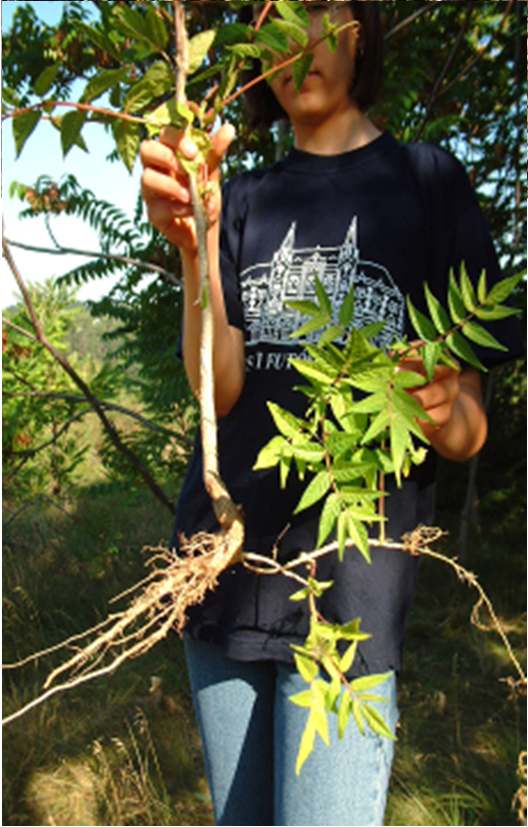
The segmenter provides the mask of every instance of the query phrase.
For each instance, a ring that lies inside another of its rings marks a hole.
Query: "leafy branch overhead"
[[[167,124],[190,130],[204,155],[208,149],[207,135],[220,111],[242,94],[249,84],[239,85],[241,74],[252,67],[256,59],[266,68],[262,77],[268,77],[293,64],[294,82],[299,88],[310,67],[312,56],[307,32],[308,14],[301,4],[287,0],[273,3],[274,18],[267,17],[260,26],[234,22],[202,31],[189,38],[187,94],[196,93],[200,102],[174,100],[174,77],[178,62],[172,44],[172,17],[154,6],[146,11],[123,4],[111,4],[105,21],[98,24],[78,23],[80,36],[95,49],[103,51],[116,66],[99,72],[87,81],[77,101],[59,99],[61,62],[46,66],[33,82],[31,91],[41,102],[28,105],[23,96],[9,88],[5,91],[3,117],[12,118],[15,143],[18,156],[43,117],[58,129],[64,156],[75,145],[86,150],[83,130],[91,123],[110,124],[119,156],[131,171],[143,136],[156,134]],[[334,25],[326,14],[324,36],[330,48],[335,48],[337,35],[344,27]],[[109,99],[110,107],[94,104],[102,96]],[[230,5],[234,13],[246,4],[234,1]],[[149,67],[138,77],[138,64]],[[188,13],[193,14],[192,4],[187,3]],[[73,110],[60,115],[64,106]],[[292,42],[296,47],[292,55]]]

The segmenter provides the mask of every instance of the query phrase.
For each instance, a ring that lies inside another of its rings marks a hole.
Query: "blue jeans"
[[[393,742],[369,732],[361,736],[352,718],[342,741],[338,739],[335,715],[329,716],[331,746],[327,747],[317,736],[314,750],[304,765],[299,777],[295,775],[295,761],[308,710],[293,704],[287,697],[308,687],[293,667],[277,662],[240,662],[226,657],[219,647],[185,638],[185,647],[193,698],[201,734],[206,771],[212,796],[217,825],[368,825],[382,825],[393,754]],[[394,732],[398,718],[395,675],[372,691],[386,697],[386,703],[376,704]]]

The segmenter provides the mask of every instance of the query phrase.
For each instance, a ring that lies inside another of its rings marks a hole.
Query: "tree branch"
[[[430,2],[425,6],[413,13],[397,24],[389,31],[385,34],[384,38],[385,42],[408,26],[421,16],[434,10],[437,6],[437,0],[433,0],[433,2]]]
[[[131,122],[140,124],[144,123],[144,118],[129,115],[117,111],[82,103],[67,101],[48,100],[30,106],[18,108],[2,113],[2,120],[16,117],[34,111],[46,111],[55,107],[66,107],[101,115],[128,122]]]
[[[185,447],[189,448],[193,445],[190,440],[174,431],[158,424],[127,408],[121,405],[103,400],[98,399],[99,404],[106,410],[123,414],[135,420],[148,429],[154,432],[160,433],[177,440]],[[69,394],[57,392],[47,392],[33,391],[26,393],[12,393],[4,391],[4,396],[20,398],[29,397],[36,397],[44,399],[55,399],[79,404],[88,402],[85,397]],[[84,413],[93,412],[91,408]],[[6,319],[4,322],[8,323]]]
[[[46,349],[80,390],[96,412],[113,445],[124,454],[130,464],[143,480],[154,495],[164,506],[174,513],[174,507],[164,492],[152,476],[147,468],[137,456],[122,440],[114,425],[108,418],[103,408],[86,383],[73,368],[67,358],[54,347],[46,337],[40,321],[36,313],[27,287],[13,259],[5,237],[2,243],[3,253],[20,290],[37,339]]]
[[[6,238],[6,242],[11,246],[26,250],[54,255],[63,255],[67,254],[78,255],[91,258],[103,258],[109,260],[114,260],[132,266],[142,267],[157,274],[166,281],[174,286],[181,287],[180,280],[172,273],[161,266],[130,257],[117,254],[110,254],[99,251],[90,251],[58,245],[58,249],[43,247],[38,246],[16,241]]]

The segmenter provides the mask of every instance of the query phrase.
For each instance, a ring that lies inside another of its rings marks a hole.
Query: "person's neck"
[[[356,107],[334,113],[331,117],[319,122],[305,122],[292,124],[295,137],[295,148],[310,153],[322,155],[335,155],[363,147],[381,135],[381,133],[368,118]]]

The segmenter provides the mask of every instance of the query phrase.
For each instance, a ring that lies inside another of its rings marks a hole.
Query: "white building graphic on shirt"
[[[337,310],[353,283],[355,290],[355,303],[354,326],[361,327],[371,322],[384,321],[385,327],[375,341],[378,346],[385,347],[404,334],[405,300],[387,269],[376,263],[361,259],[358,242],[358,219],[354,216],[342,245],[337,247],[295,248],[296,222],[292,223],[281,245],[269,262],[254,265],[240,273],[241,290],[244,309],[247,345],[267,344],[291,346],[294,342],[289,335],[308,319],[285,305],[288,301],[315,300],[315,276],[319,278],[333,305]],[[319,337],[317,333],[306,338],[314,341]]]

